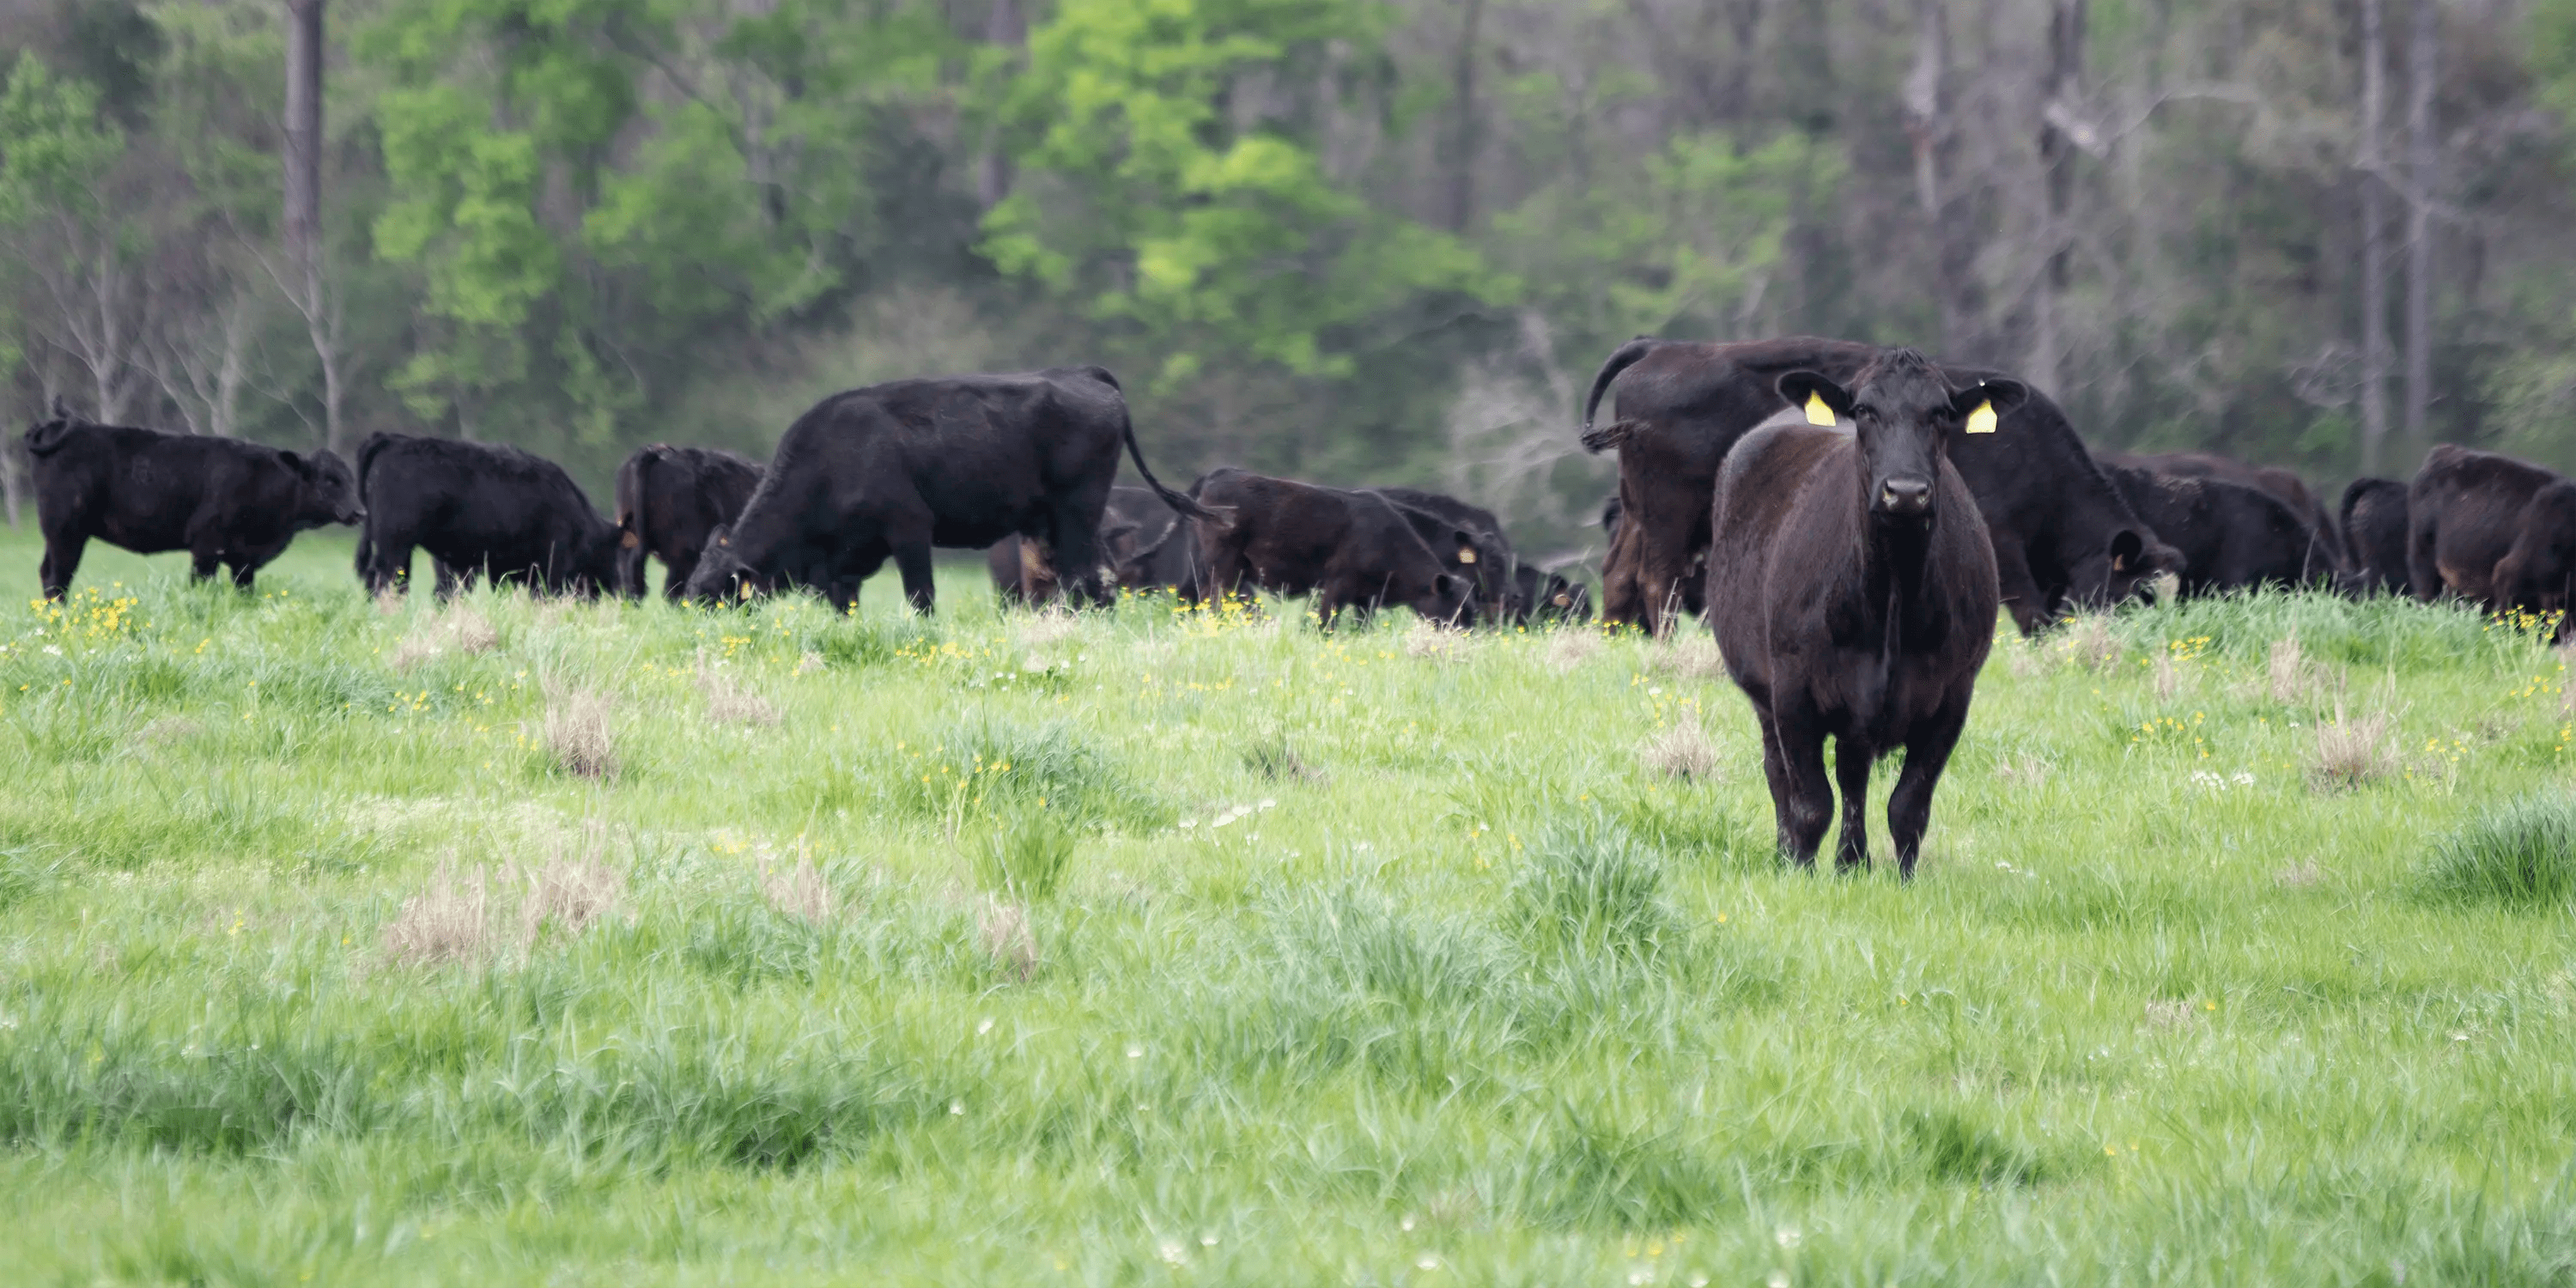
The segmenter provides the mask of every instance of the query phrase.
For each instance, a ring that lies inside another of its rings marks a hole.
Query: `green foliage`
[[[57,210],[78,219],[102,216],[104,178],[126,149],[123,131],[100,119],[98,93],[85,82],[58,77],[38,58],[30,54],[19,57],[0,96],[0,224],[20,224]]]
[[[1053,898],[1070,869],[1078,838],[1066,827],[1061,814],[1035,808],[996,822],[974,839],[972,853],[975,875],[985,890],[1005,898],[1023,902],[1040,902]]]
[[[1325,91],[1290,88],[1308,80],[1331,83],[1334,66],[1374,59],[1393,11],[1374,0],[1181,0],[1140,6],[1123,0],[1069,0],[1030,35],[1028,70],[1010,82],[997,113],[1026,177],[1021,189],[986,215],[983,250],[1000,269],[1084,301],[1092,315],[1132,325],[1138,351],[1158,355],[1165,385],[1187,379],[1216,357],[1249,356],[1301,374],[1347,375],[1352,359],[1334,349],[1335,332],[1382,314],[1422,292],[1449,291],[1497,298],[1509,290],[1463,242],[1370,205],[1325,170],[1316,143]],[[1248,116],[1229,104],[1274,99]]]
[[[2480,815],[2437,845],[2424,878],[2427,891],[2439,897],[2462,902],[2492,902],[2521,907],[2562,908],[2576,895],[2576,797],[2556,791],[2526,797]]]

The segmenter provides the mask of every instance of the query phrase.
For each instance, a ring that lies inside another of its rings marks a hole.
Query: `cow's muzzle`
[[[1878,512],[1894,516],[1919,517],[1928,513],[1931,507],[1932,486],[1929,480],[1902,478],[1891,478],[1883,482],[1873,506]]]

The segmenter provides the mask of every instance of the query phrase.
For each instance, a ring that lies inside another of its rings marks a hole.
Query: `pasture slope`
[[[882,577],[849,620],[803,600],[733,613],[537,604],[481,592],[439,618],[425,595],[383,614],[353,584],[345,543],[305,537],[249,597],[183,585],[180,563],[95,549],[64,619],[30,609],[36,549],[21,535],[0,543],[0,1124],[0,1281],[12,1284],[2114,1284],[2566,1284],[2576,1270],[2576,940],[2563,895],[2517,903],[2444,893],[2426,865],[2443,834],[2570,778],[2570,717],[2559,660],[2518,632],[2415,604],[2279,597],[2130,612],[2026,647],[2006,632],[1939,800],[1917,883],[1778,871],[1747,707],[1693,646],[1536,633],[1455,641],[1390,621],[1338,636],[1136,605],[1073,625],[997,613],[975,567],[944,568],[940,618],[917,624]],[[2385,714],[2388,739],[2320,761],[2318,726],[2342,704],[2348,733]]]

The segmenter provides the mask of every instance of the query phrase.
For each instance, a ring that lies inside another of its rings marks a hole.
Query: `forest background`
[[[58,394],[97,419],[344,449],[379,428],[516,443],[566,462],[600,499],[618,458],[645,441],[709,442],[758,453],[822,393],[904,375],[1100,361],[1125,380],[1149,455],[1168,476],[1225,463],[1334,482],[1425,482],[1491,504],[1541,549],[1580,550],[1612,470],[1574,444],[1575,407],[1600,358],[1632,334],[1718,339],[1804,331],[1898,344],[2018,371],[2061,398],[2096,448],[2212,448],[2338,481],[2359,472],[2406,474],[2429,442],[2466,441],[2576,467],[2576,220],[2566,110],[2576,106],[2576,0],[0,0],[0,384],[18,426]],[[26,475],[13,447],[0,476],[16,523]]]

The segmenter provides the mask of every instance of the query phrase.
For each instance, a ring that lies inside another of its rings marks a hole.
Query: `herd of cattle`
[[[2051,399],[2000,372],[1936,365],[1915,352],[1812,337],[1711,344],[1641,338],[1615,350],[1597,374],[1583,408],[1582,446],[1619,451],[1620,487],[1604,508],[1603,617],[1656,632],[1703,613],[1759,721],[1782,850],[1811,864],[1842,790],[1839,865],[1864,862],[1866,778],[1877,758],[1907,751],[1888,812],[1899,868],[1911,875],[1937,780],[1960,734],[1999,609],[2032,634],[2068,610],[2163,593],[2202,595],[2268,584],[2456,599],[2486,609],[2564,615],[2576,577],[2576,483],[2542,467],[2450,444],[2434,448],[2411,483],[2365,478],[2350,484],[2332,516],[2294,473],[2206,454],[2095,456]],[[1108,604],[1118,588],[1163,588],[1189,604],[1255,589],[1311,597],[1321,622],[1397,604],[1444,624],[1590,619],[1589,588],[1517,557],[1496,515],[1448,496],[1408,488],[1332,488],[1220,467],[1177,492],[1146,468],[1118,382],[1099,366],[891,382],[828,397],[789,426],[767,466],[718,449],[657,445],[637,451],[617,473],[615,520],[600,515],[561,466],[511,447],[383,433],[365,439],[354,459],[80,421],[62,407],[29,431],[49,597],[63,596],[92,537],[142,553],[187,549],[197,579],[227,567],[242,588],[304,528],[360,524],[356,571],[374,594],[404,586],[416,550],[430,554],[442,596],[480,575],[557,593],[646,595],[649,558],[663,560],[668,597],[712,603],[803,588],[844,609],[890,557],[916,610],[933,607],[933,548],[981,548],[1006,599]],[[1114,487],[1122,446],[1146,486]],[[1614,419],[1595,418],[1615,387]]]

